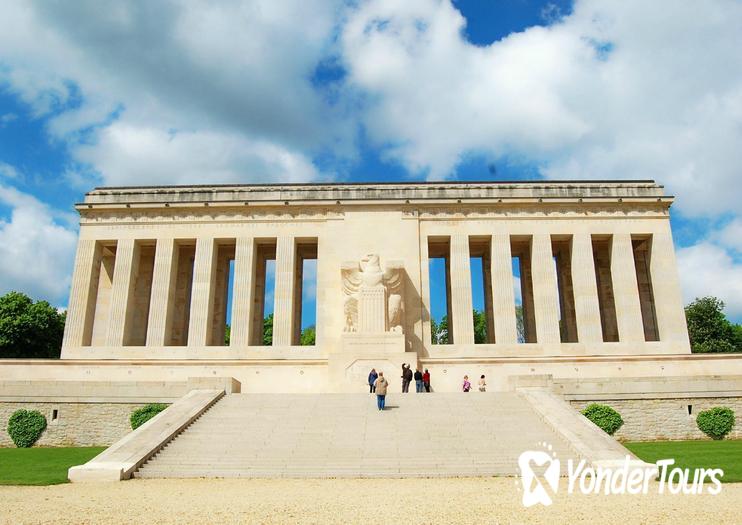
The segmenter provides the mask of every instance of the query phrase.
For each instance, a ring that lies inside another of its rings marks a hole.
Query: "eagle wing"
[[[348,296],[356,294],[361,289],[362,281],[360,266],[357,262],[347,262],[342,264],[341,269],[342,286],[344,294]]]
[[[385,266],[384,275],[384,279],[389,295],[394,294],[403,295],[404,273],[404,265],[402,261],[388,261]]]

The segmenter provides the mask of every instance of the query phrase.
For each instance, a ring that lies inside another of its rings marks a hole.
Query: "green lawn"
[[[742,440],[704,441],[668,441],[646,442],[633,442],[623,443],[627,448],[641,459],[650,463],[654,463],[658,460],[671,458],[675,459],[675,465],[684,468],[720,468],[724,470],[723,482],[742,482]]]
[[[83,464],[104,450],[106,447],[70,447],[68,448],[0,448],[0,485],[46,485],[63,483],[67,482],[67,470],[72,466]]]

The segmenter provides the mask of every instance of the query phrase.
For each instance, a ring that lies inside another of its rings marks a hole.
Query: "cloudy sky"
[[[76,0],[72,2],[0,0],[0,293],[15,288],[65,307],[77,231],[73,204],[94,185],[317,181],[654,178],[677,197],[672,221],[686,300],[709,294],[725,299],[730,317],[742,321],[742,1],[728,0],[695,2],[618,0],[585,2],[518,0],[492,2],[435,0],[308,1],[273,0],[202,2]]]

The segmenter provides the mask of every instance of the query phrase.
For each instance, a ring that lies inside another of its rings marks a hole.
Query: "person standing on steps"
[[[464,380],[462,386],[462,390],[465,394],[469,392],[471,388],[471,384],[468,378],[468,375],[464,375]]]
[[[414,374],[414,379],[416,383],[416,393],[422,393],[423,391],[423,376],[422,372],[420,372],[419,368],[416,368],[416,372]]]
[[[423,375],[423,382],[425,390],[425,391],[429,393],[430,391],[431,384],[430,383],[430,374],[427,368],[424,372]]]
[[[481,375],[480,380],[479,378],[478,386],[479,392],[486,392],[486,386],[485,375]]]
[[[413,374],[411,370],[411,365],[407,364],[402,364],[402,393],[409,393],[409,386],[413,378]]]
[[[374,385],[378,375],[375,369],[372,368],[372,369],[369,374],[368,378],[368,382],[370,389],[370,393],[374,393],[375,391],[375,387]]]
[[[374,384],[374,388],[377,398],[377,407],[379,411],[383,411],[385,406],[385,397],[387,392],[388,384],[387,380],[385,379],[382,371],[378,371],[378,376]]]

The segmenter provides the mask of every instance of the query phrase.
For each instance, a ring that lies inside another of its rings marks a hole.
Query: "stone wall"
[[[710,439],[697,428],[696,419],[699,412],[713,407],[722,406],[730,408],[735,412],[736,421],[733,430],[726,438],[731,439],[742,439],[742,397],[687,397],[687,398],[643,399],[613,399],[593,401],[577,400],[570,401],[571,405],[581,411],[588,405],[594,402],[610,406],[621,414],[624,424],[614,436],[619,440],[624,441],[675,440]]]
[[[37,410],[47,418],[47,427],[35,446],[83,446],[110,445],[131,431],[129,419],[131,412],[144,404],[119,403],[36,403],[0,402],[0,447],[11,447],[15,446],[7,432],[8,419],[18,409]],[[58,410],[57,419],[53,421],[53,410]]]

